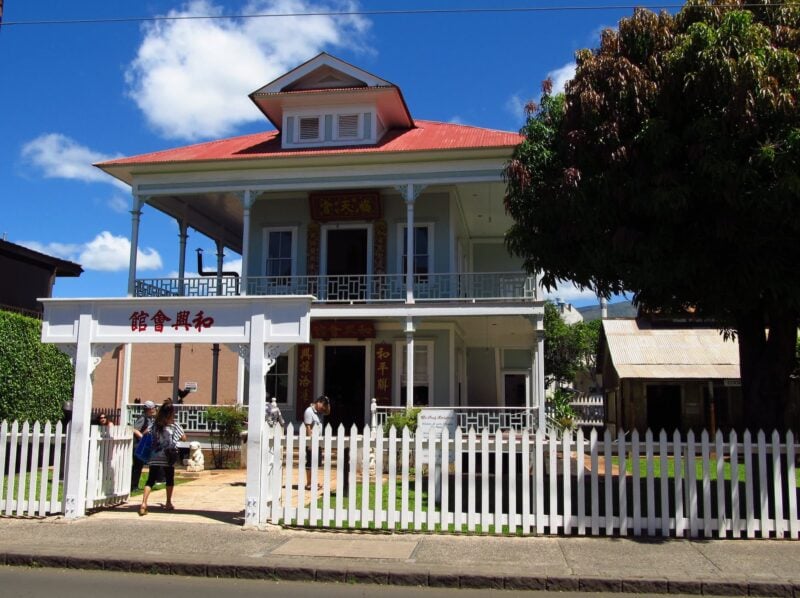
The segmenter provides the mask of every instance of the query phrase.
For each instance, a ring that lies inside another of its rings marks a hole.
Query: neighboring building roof
[[[466,149],[511,148],[519,144],[523,138],[517,133],[480,128],[471,126],[418,120],[414,129],[389,131],[378,144],[371,146],[320,147],[305,149],[282,149],[278,130],[213,141],[107,161],[95,165],[102,169],[115,166],[184,162],[232,160],[276,159],[289,157],[387,153]]]
[[[610,359],[620,379],[630,378],[649,379],[736,379],[740,378],[738,342],[726,340],[718,329],[708,328],[656,328],[642,327],[642,323],[634,319],[607,319],[602,322]]]
[[[49,269],[54,271],[55,275],[61,277],[79,277],[83,271],[82,267],[76,263],[51,256],[5,240],[0,240],[0,253],[18,260]]]

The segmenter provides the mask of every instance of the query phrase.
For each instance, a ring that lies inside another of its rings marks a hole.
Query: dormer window
[[[321,140],[321,135],[320,116],[311,116],[309,117],[299,117],[299,129],[298,142],[312,142]]]
[[[354,104],[346,106],[319,106],[312,108],[303,108],[284,111],[283,147],[290,148],[294,147],[299,148],[375,144],[384,132],[381,121],[377,116],[375,106],[366,104]]]

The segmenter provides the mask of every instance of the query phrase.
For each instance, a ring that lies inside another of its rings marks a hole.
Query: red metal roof
[[[278,130],[270,131],[208,142],[108,161],[96,165],[100,167],[159,163],[248,159],[262,159],[286,157],[430,151],[490,148],[513,148],[523,139],[518,133],[479,128],[465,125],[416,120],[416,129],[388,131],[377,145],[346,146],[300,149],[282,149]]]

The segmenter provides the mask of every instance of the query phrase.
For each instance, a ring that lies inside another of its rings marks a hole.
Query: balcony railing
[[[404,274],[336,275],[257,277],[248,277],[248,295],[314,295],[319,302],[334,303],[377,302],[401,302],[406,300],[406,280]],[[535,277],[519,272],[494,272],[490,273],[427,274],[414,276],[414,299],[420,301],[529,300],[536,300],[536,288]],[[140,279],[136,281],[136,297],[239,295],[239,279],[234,277],[223,277],[219,294],[216,278],[185,278],[182,284],[178,278]]]

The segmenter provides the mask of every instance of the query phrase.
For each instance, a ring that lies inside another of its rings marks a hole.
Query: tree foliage
[[[212,453],[212,458],[215,468],[223,468],[230,465],[233,457],[239,452],[242,441],[242,434],[244,430],[247,416],[246,412],[234,406],[213,406],[206,410],[206,420],[212,427],[210,434]]]
[[[62,404],[71,398],[74,376],[74,371],[67,356],[54,346],[41,343],[41,321],[7,311],[0,311],[0,419],[27,421],[59,421],[63,416]]]
[[[546,382],[549,387],[552,383],[563,384],[570,384],[574,382],[577,374],[581,371],[592,370],[596,362],[597,346],[599,338],[600,320],[589,322],[579,322],[570,325],[564,322],[556,305],[548,301],[545,305],[544,323],[545,339],[545,358],[544,363]]]
[[[542,283],[552,288],[559,280],[572,280],[605,296],[625,290],[633,292],[635,303],[663,310],[695,309],[738,337],[745,402],[751,425],[784,427],[791,412],[788,383],[793,365],[800,305],[800,112],[797,105],[800,94],[800,3],[796,0],[773,2],[690,0],[677,15],[638,10],[615,30],[604,30],[599,49],[578,51],[576,75],[563,95],[553,96],[546,81],[540,106],[532,110],[522,133],[526,137],[507,166],[507,209],[516,222],[506,237],[509,250],[525,259],[527,270],[543,272]]]

